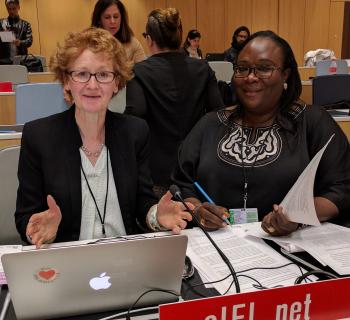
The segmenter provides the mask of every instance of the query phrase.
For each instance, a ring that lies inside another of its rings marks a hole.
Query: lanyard
[[[248,197],[248,180],[249,172],[246,171],[246,167],[244,163],[243,154],[244,131],[243,129],[244,125],[242,121],[241,134],[242,132],[241,156],[241,161],[243,172],[244,181],[243,192],[243,207],[246,212],[246,210]],[[254,169],[256,162],[258,158],[263,152],[265,144],[269,135],[271,134],[274,123],[273,123],[264,139],[262,144],[259,147],[259,149],[252,164],[250,172]],[[248,137],[247,135],[247,139],[248,141]],[[247,142],[246,145],[247,147]]]
[[[106,160],[107,170],[107,180],[106,193],[105,197],[104,210],[103,217],[102,217],[98,206],[94,195],[92,191],[85,173],[81,163],[81,170],[83,174],[88,187],[90,193],[92,197],[95,204],[102,227],[102,233],[104,237],[106,236],[105,227],[104,222],[105,224],[106,209],[108,193],[109,179],[109,175],[108,156],[108,149],[106,146],[107,150]]]

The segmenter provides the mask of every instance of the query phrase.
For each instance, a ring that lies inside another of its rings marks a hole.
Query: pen
[[[194,184],[198,190],[205,198],[210,204],[214,204],[214,202],[210,197],[200,185],[199,183],[195,181]],[[231,225],[228,219],[229,218],[223,218],[223,222],[224,221],[229,225]]]

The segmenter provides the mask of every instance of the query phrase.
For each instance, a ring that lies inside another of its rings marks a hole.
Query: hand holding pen
[[[200,203],[197,198],[187,199],[196,205],[194,212],[202,226],[209,230],[216,230],[223,227],[230,225],[228,218],[229,214],[227,209],[223,207],[215,205],[213,201],[200,185],[196,181],[194,183],[199,192],[205,197],[208,202]]]

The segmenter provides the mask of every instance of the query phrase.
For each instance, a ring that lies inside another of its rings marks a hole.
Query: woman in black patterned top
[[[286,41],[270,31],[262,31],[254,34],[239,53],[232,80],[236,88],[238,99],[237,105],[218,112],[209,113],[198,123],[187,137],[180,150],[178,166],[174,173],[174,181],[180,186],[185,197],[197,207],[196,214],[203,225],[209,229],[216,229],[224,225],[222,220],[229,208],[256,208],[264,230],[274,235],[283,235],[291,233],[298,228],[298,224],[287,220],[279,204],[313,157],[325,144],[332,134],[336,134],[323,155],[317,171],[314,188],[314,202],[317,215],[321,222],[334,218],[347,219],[344,215],[349,209],[350,175],[350,154],[348,142],[344,134],[327,112],[316,106],[306,106],[299,98],[301,91],[301,82],[293,52]],[[201,202],[202,198],[193,185],[194,180],[200,183],[217,205]]]

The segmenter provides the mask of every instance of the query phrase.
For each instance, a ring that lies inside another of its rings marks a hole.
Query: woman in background
[[[199,46],[201,35],[198,30],[194,29],[189,31],[186,39],[184,43],[184,47],[182,49],[183,52],[189,56],[193,58],[202,59],[202,52]]]
[[[171,183],[170,175],[177,161],[177,148],[194,125],[206,112],[223,106],[220,94],[218,90],[216,76],[205,60],[191,59],[179,51],[182,40],[182,24],[178,10],[173,8],[153,10],[149,15],[144,35],[152,55],[146,60],[134,65],[134,78],[127,84],[127,97],[126,112],[144,118],[150,127],[151,141],[151,155],[150,162],[152,178],[155,185],[155,190],[159,197],[166,191]]]
[[[117,0],[99,0],[96,4],[92,16],[92,21],[91,26],[98,27],[102,28],[109,31],[116,38],[122,43],[127,54],[128,59],[136,63],[145,59],[145,54],[141,44],[134,36],[133,32],[129,25],[128,19],[128,15],[125,7],[121,1]]]

